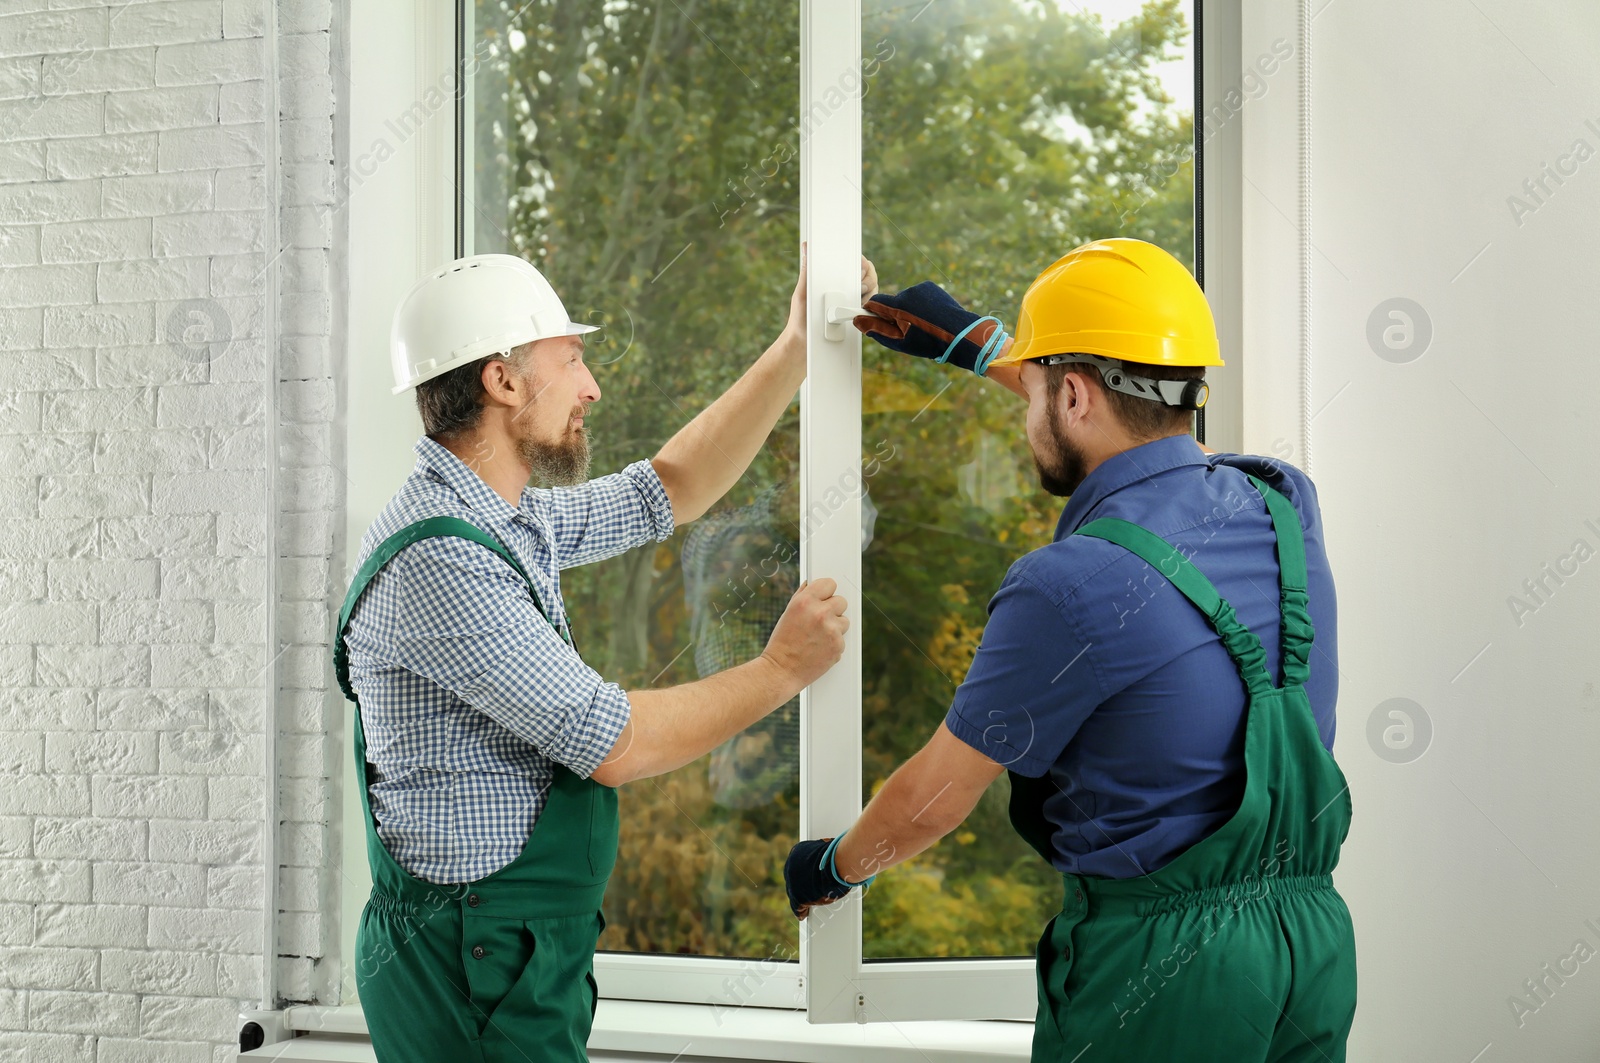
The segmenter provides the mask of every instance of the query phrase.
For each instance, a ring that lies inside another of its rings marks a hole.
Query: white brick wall
[[[161,0],[97,7],[88,0],[0,0],[0,572],[0,1060],[201,1063],[232,1059],[237,1010],[260,1000],[266,727],[276,727],[280,754],[279,983],[284,1000],[332,1000],[331,963],[325,963],[329,797],[328,599],[344,478],[332,465],[336,396],[330,341],[330,225],[320,206],[334,202],[332,6],[327,0],[278,0],[280,279],[277,350],[268,359],[265,287],[271,242],[264,0]],[[268,454],[276,436],[279,456],[278,647],[265,645]],[[274,654],[283,687],[270,707],[261,677]],[[208,352],[180,341],[208,338],[219,321],[228,335]],[[280,428],[264,424],[274,381]]]

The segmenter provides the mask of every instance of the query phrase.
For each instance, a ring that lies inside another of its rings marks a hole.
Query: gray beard
[[[548,444],[529,439],[520,439],[517,444],[519,456],[530,467],[533,477],[549,487],[575,486],[588,480],[591,457],[586,427],[573,431],[571,440],[558,444]]]

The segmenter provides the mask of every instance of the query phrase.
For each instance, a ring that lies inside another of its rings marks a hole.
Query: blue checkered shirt
[[[423,539],[401,550],[377,573],[350,618],[347,639],[351,683],[359,699],[372,773],[371,802],[379,836],[399,864],[418,878],[443,884],[473,881],[505,866],[521,852],[543,806],[555,763],[586,777],[604,760],[630,716],[630,706],[622,687],[604,681],[551,626],[567,624],[559,583],[560,569],[598,561],[671,534],[675,523],[666,491],[649,460],[572,488],[526,489],[514,508],[441,444],[422,436],[415,470],[362,538],[360,561],[405,525],[434,516],[462,517],[498,538],[526,569],[550,618],[542,616],[522,576],[487,546],[456,537]]]

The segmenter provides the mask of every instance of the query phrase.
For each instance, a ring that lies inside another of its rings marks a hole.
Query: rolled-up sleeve
[[[385,644],[396,664],[427,678],[580,776],[587,777],[606,758],[628,720],[631,708],[622,687],[605,681],[562,639],[538,609],[522,576],[491,549],[465,539],[443,537],[421,540],[398,553],[382,577],[399,581],[398,629]]]
[[[536,502],[545,512],[553,529],[559,566],[563,569],[596,562],[651,541],[663,541],[673,533],[675,520],[666,491],[650,460],[640,460],[609,476],[599,477],[578,486],[532,490]]]

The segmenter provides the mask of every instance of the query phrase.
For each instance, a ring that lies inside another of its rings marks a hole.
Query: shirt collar
[[[520,515],[521,511],[508,503],[452,452],[425,434],[413,446],[418,458],[417,471],[431,473],[454,491],[466,505],[495,526],[503,525]]]
[[[1208,457],[1190,435],[1182,434],[1157,439],[1123,451],[1103,461],[1083,481],[1069,499],[1058,522],[1055,539],[1059,541],[1086,523],[1093,510],[1110,495],[1123,488],[1150,478],[1163,471],[1190,465],[1209,465]]]

